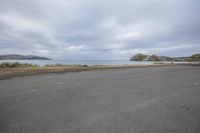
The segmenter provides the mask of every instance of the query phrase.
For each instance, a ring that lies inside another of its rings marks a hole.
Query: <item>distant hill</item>
[[[51,60],[48,58],[38,56],[30,55],[20,55],[14,54],[11,54],[7,55],[0,55],[0,60]]]
[[[171,57],[165,56],[151,55],[139,54],[141,53],[137,54],[130,58],[132,59],[129,60],[134,61],[200,61],[200,54],[194,54],[188,57]]]

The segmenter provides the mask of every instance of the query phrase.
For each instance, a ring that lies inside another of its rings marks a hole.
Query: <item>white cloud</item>
[[[14,29],[19,30],[27,30],[36,31],[40,30],[38,31],[43,31],[47,30],[45,25],[39,22],[29,18],[27,18],[13,14],[5,14],[1,15],[0,13],[0,20],[7,24],[8,25],[13,27]]]
[[[150,53],[170,55],[180,55],[191,54],[195,52],[199,52],[200,46],[200,24],[199,6],[199,1],[193,0],[170,0],[166,1],[152,0],[142,0],[138,1],[134,0],[123,0],[125,1],[113,0],[108,1],[102,0],[75,0],[71,1],[67,0],[49,0],[33,1],[35,0],[25,1],[18,0],[12,1],[2,0],[0,6],[0,53],[4,54],[9,53],[36,54],[50,57],[70,59],[79,58],[89,59],[90,57],[94,59],[129,59],[133,54],[140,53]]]

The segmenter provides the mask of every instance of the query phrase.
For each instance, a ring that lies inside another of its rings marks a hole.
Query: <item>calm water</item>
[[[40,66],[48,64],[73,64],[90,65],[108,65],[125,64],[153,64],[153,62],[149,61],[139,61],[141,62],[136,61],[120,60],[0,60],[0,63],[5,62],[12,62],[27,63],[40,65]]]

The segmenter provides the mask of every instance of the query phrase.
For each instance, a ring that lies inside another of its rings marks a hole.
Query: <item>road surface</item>
[[[182,66],[169,66],[167,67],[127,68],[100,70],[59,74],[49,74],[33,76],[17,77],[12,79],[0,80],[0,133],[200,133],[200,67]]]

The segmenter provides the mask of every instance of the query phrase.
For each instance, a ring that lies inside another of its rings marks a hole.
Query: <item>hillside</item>
[[[188,57],[171,57],[165,56],[151,55],[147,55],[139,53],[140,54],[137,54],[130,58],[130,61],[200,61],[200,54],[194,54]]]
[[[51,60],[48,58],[38,56],[30,55],[20,55],[14,54],[11,54],[7,55],[0,55],[0,60]]]

